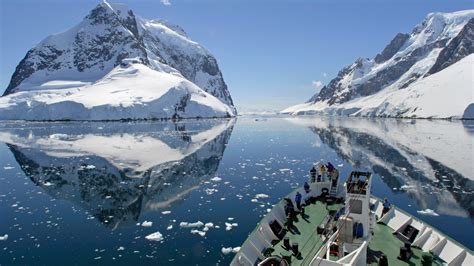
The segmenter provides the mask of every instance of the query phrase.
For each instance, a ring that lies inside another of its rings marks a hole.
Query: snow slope
[[[92,84],[79,87],[27,91],[14,93],[0,98],[0,119],[53,120],[116,120],[124,118],[139,119],[150,119],[179,117],[183,118],[190,117],[231,117],[234,113],[231,107],[223,103],[218,99],[184,78],[153,70],[143,64],[132,64],[125,67],[118,66],[100,80]]]
[[[474,112],[467,109],[474,101],[474,55],[469,55],[458,62],[442,71],[429,76],[410,85],[408,88],[400,90],[392,87],[389,87],[375,94],[368,96],[355,99],[335,106],[331,106],[326,102],[307,103],[290,107],[282,111],[283,113],[300,114],[314,114],[316,113],[334,115],[373,116],[401,117],[422,118],[474,118]]]
[[[215,59],[208,50],[190,39],[180,27],[161,20],[149,20],[136,16],[130,8],[120,4],[111,4],[104,1],[93,9],[79,24],[64,32],[49,36],[29,51],[16,68],[9,85],[0,101],[0,119],[36,119],[40,120],[59,119],[98,119],[149,118],[234,116],[236,112],[231,97]]]
[[[353,64],[346,67],[306,103],[287,108],[281,113],[298,114],[313,114],[318,113],[340,115],[407,117],[460,118],[473,118],[472,112],[466,110],[472,102],[472,67],[472,58],[467,59],[474,51],[474,9],[449,13],[430,13],[425,20],[414,28],[411,34],[397,34],[384,50],[373,59],[359,58]],[[464,57],[468,61],[460,62]],[[458,63],[455,69],[449,69]],[[458,79],[457,74],[463,75]],[[441,74],[446,70],[448,74]]]

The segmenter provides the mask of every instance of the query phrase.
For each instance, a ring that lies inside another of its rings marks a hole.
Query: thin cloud
[[[161,3],[166,6],[170,6],[171,4],[170,0],[160,0]]]
[[[316,81],[312,81],[312,87],[318,91],[324,86],[322,82],[323,81],[319,81],[320,80]]]

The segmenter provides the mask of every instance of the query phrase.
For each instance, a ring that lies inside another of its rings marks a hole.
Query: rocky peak
[[[380,64],[393,57],[399,50],[405,42],[410,36],[409,34],[398,33],[392,40],[384,49],[381,53],[377,54],[375,58],[374,57],[375,62]]]
[[[27,90],[40,90],[44,88],[43,84],[55,80],[79,81],[83,84],[93,83],[99,80],[117,66],[127,62],[131,58],[136,62],[141,62],[153,70],[183,77],[192,82],[205,91],[216,97],[224,103],[233,106],[232,99],[223,78],[216,60],[209,51],[189,38],[181,27],[162,20],[149,20],[137,17],[127,6],[119,4],[111,4],[104,1],[91,10],[84,20],[74,27],[62,33],[49,36],[29,51],[17,67],[7,88],[4,95]]]
[[[384,49],[372,60],[360,58],[350,65],[343,68],[334,79],[329,82],[318,94],[310,98],[309,102],[325,101],[330,105],[343,103],[359,97],[369,96],[388,87],[396,89],[403,89],[424,76],[440,70],[456,62],[466,56],[474,52],[473,44],[474,10],[467,10],[450,13],[430,13],[423,22],[417,25],[410,34],[398,33]],[[433,62],[432,58],[437,58],[436,63],[432,66]]]
[[[440,53],[435,63],[426,75],[427,76],[435,73],[455,63],[466,56],[470,54],[474,53],[474,17],[468,21],[468,22],[454,39],[452,39]]]

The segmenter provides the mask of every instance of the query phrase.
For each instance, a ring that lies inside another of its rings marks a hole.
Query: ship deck
[[[317,200],[315,203],[305,206],[305,215],[304,220],[300,214],[297,215],[297,219],[294,223],[293,230],[288,230],[285,236],[289,238],[290,244],[294,243],[298,243],[300,253],[296,257],[291,250],[286,249],[283,245],[283,240],[274,242],[272,247],[267,250],[266,256],[275,255],[285,258],[291,265],[309,265],[310,261],[316,254],[323,244],[323,240],[321,235],[317,234],[316,228],[324,221],[329,214],[329,210],[337,210],[342,206],[339,204],[328,205],[325,203]],[[377,223],[374,230],[374,234],[368,246],[367,265],[378,265],[378,259],[382,253],[386,255],[388,260],[388,265],[421,265],[423,251],[417,247],[412,247],[413,254],[408,263],[398,259],[400,248],[404,244],[393,234],[393,230],[385,224]],[[435,258],[432,265],[442,265],[442,263]],[[331,261],[338,259],[331,257]]]
[[[288,230],[285,236],[289,238],[291,246],[294,243],[298,243],[300,254],[296,257],[291,250],[287,250],[283,245],[283,240],[276,242],[270,250],[271,254],[283,257],[293,265],[308,265],[319,249],[323,244],[323,240],[319,234],[317,234],[317,228],[326,218],[331,210],[337,211],[342,206],[339,204],[328,205],[325,203],[317,200],[316,202],[305,206],[305,216],[303,219],[300,213],[298,214],[292,230]]]
[[[400,248],[404,243],[393,234],[393,230],[388,226],[381,223],[377,223],[374,229],[374,234],[368,246],[367,265],[378,265],[378,258],[381,253],[385,254],[388,260],[388,265],[422,265],[422,257],[423,251],[420,249],[413,246],[412,249],[413,254],[408,262],[402,261],[397,258],[399,254]],[[433,260],[432,265],[442,265],[442,263],[438,260]]]

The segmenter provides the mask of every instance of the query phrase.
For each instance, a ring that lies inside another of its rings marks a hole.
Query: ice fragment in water
[[[140,225],[143,227],[151,227],[152,226],[152,222],[150,221],[145,221]]]
[[[229,247],[223,247],[221,250],[221,252],[225,255],[227,255],[231,253],[237,253],[240,249],[240,247],[233,247],[235,248]]]
[[[262,194],[256,194],[255,198],[258,199],[262,198],[266,198],[270,197],[266,194],[260,193]]]
[[[222,178],[216,176],[216,177],[209,179],[214,182],[218,182],[222,180]]]
[[[191,232],[193,234],[198,234],[203,237],[207,234],[206,233],[205,231],[201,231],[196,229],[192,229]]]
[[[162,241],[163,239],[163,237],[161,233],[157,231],[157,232],[151,234],[145,237],[147,240],[154,241]]]
[[[165,211],[161,212],[163,215],[166,215],[171,213],[171,211]]]
[[[205,224],[204,223],[200,221],[194,223],[182,222],[180,223],[180,227],[186,228],[201,227]]]
[[[416,212],[420,214],[422,215],[437,216],[438,216],[440,215],[433,210],[428,208],[424,210],[420,210]]]
[[[0,241],[6,241],[8,238],[8,234],[4,234],[6,235],[0,236]]]

